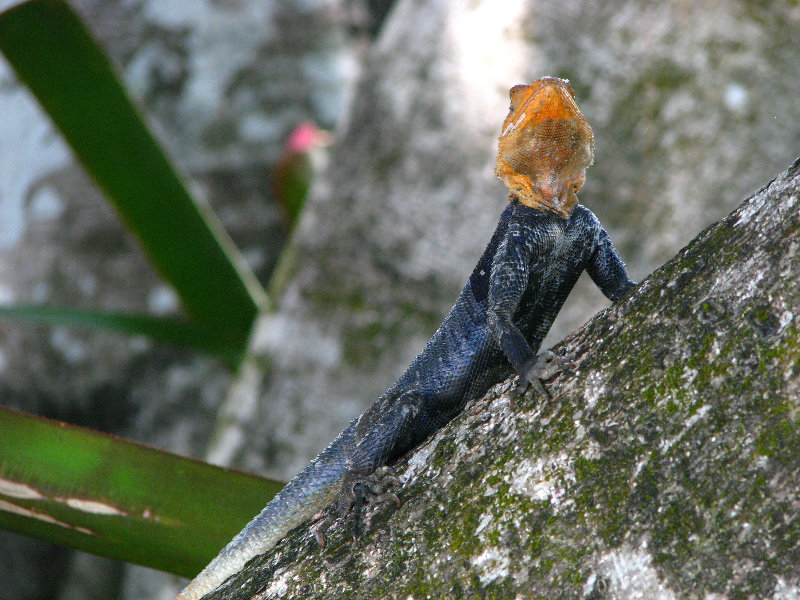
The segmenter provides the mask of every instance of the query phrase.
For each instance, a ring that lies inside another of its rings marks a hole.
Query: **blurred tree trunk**
[[[497,386],[428,442],[400,462],[402,508],[387,503],[374,510],[363,547],[353,549],[347,526],[332,528],[326,549],[319,549],[308,526],[297,528],[278,548],[253,561],[227,585],[206,598],[233,600],[280,598],[590,598],[595,599],[796,598],[800,591],[800,376],[800,159],[726,218],[706,230],[628,296],[567,338],[557,351],[576,356],[575,372],[561,374],[549,384],[552,401],[527,394],[514,398],[514,379]]]

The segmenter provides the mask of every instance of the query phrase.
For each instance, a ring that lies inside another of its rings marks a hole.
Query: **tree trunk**
[[[353,548],[348,524],[337,524],[329,531],[327,548],[319,549],[309,523],[296,529],[276,549],[254,560],[226,586],[208,597],[217,599],[284,598],[616,598],[796,598],[800,592],[800,365],[800,323],[800,170],[800,160],[721,221],[705,230],[673,259],[638,286],[632,293],[569,336],[556,351],[575,356],[575,369],[547,382],[553,400],[517,393],[514,379],[501,383],[398,465],[403,506],[387,503],[372,510],[362,546]]]

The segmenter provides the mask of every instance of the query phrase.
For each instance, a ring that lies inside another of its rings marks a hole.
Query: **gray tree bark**
[[[207,599],[330,598],[584,598],[588,599],[797,598],[800,593],[800,394],[800,159],[726,218],[710,227],[627,296],[568,337],[556,350],[575,357],[576,367],[548,382],[552,400],[516,392],[515,378],[497,386],[399,464],[403,506],[387,503],[371,510],[370,525],[361,547],[353,548],[347,524],[332,527],[325,550],[318,547],[309,524],[297,528],[274,550],[249,562],[244,571]]]

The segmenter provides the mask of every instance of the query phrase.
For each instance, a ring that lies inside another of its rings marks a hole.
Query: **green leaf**
[[[155,341],[206,352],[214,354],[226,362],[235,365],[239,363],[243,349],[237,345],[227,345],[224,340],[215,339],[213,333],[193,324],[176,318],[127,313],[121,313],[32,305],[0,306],[0,317],[44,325],[53,325],[102,328],[130,335],[141,335]]]
[[[108,59],[69,5],[58,0],[30,0],[0,13],[0,47],[19,78],[27,85],[60,130],[82,164],[111,201],[124,221],[140,242],[155,267],[175,289],[188,315],[222,345],[244,347],[257,311],[265,303],[265,294],[214,216],[205,205],[195,203],[162,149],[153,137],[125,92]]]
[[[203,463],[76,427],[35,417],[0,407],[0,527],[77,549],[190,577],[200,571],[264,505],[282,487],[281,483]]]

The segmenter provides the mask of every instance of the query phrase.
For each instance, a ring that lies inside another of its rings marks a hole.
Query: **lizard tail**
[[[269,550],[292,529],[332,502],[338,492],[347,470],[347,462],[353,442],[356,420],[337,437],[335,441],[288,483],[242,531],[181,591],[175,600],[197,600],[216,589],[230,576],[240,571],[250,559]]]

